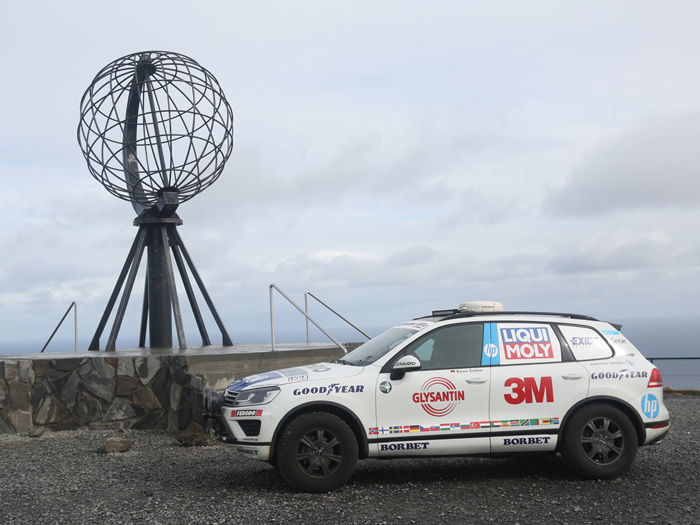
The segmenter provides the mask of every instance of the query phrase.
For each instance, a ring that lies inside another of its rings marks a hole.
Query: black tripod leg
[[[138,269],[145,246],[146,228],[141,227],[137,238],[138,240],[135,252],[133,256],[133,260],[118,309],[115,318],[113,326],[105,350],[108,351],[115,351],[116,340],[124,315],[133,286]]]
[[[176,244],[172,246],[174,258],[182,279],[192,311],[202,339],[202,345],[206,346],[211,344],[196,298],[195,294],[193,289],[178,245]]]
[[[99,350],[99,340],[103,332],[113,308],[119,295],[128,271],[133,262],[138,247],[141,243],[141,252],[143,249],[143,240],[145,236],[145,231],[143,227],[140,227],[134,240],[109,301],[94,335],[88,350]]]
[[[139,342],[139,347],[145,347],[147,325],[148,319],[148,311],[149,313],[148,304],[149,299],[148,290],[148,270],[146,270],[146,278],[144,282],[144,297],[142,309],[141,325],[140,329]]]
[[[207,304],[222,335],[222,346],[233,346],[232,342],[205,287],[194,265],[178,232],[174,229],[174,235],[178,244],[194,278]]]
[[[167,226],[161,226],[161,233],[168,276],[168,284],[170,291],[172,306],[176,324],[176,328],[178,336],[179,346],[182,349],[186,349],[187,347],[178,296],[177,293],[172,262],[170,255]]]

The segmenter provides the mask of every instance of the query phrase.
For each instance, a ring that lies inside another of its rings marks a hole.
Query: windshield
[[[366,365],[371,364],[411,336],[417,332],[417,327],[394,327],[367,342],[345,356],[342,361],[349,364],[356,365]]]

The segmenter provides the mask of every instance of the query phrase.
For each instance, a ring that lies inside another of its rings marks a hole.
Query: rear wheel
[[[565,462],[579,475],[588,479],[613,479],[627,471],[633,463],[638,447],[638,439],[634,426],[627,415],[613,406],[602,404],[586,405],[575,412],[564,431],[562,453]]]
[[[294,487],[303,491],[317,493],[335,490],[347,482],[354,472],[358,458],[358,448],[356,439],[351,429],[343,420],[329,413],[315,412],[300,416],[292,421],[285,429],[280,437],[276,459],[278,468],[287,481]]]

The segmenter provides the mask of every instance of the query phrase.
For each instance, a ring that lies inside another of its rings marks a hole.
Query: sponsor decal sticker
[[[503,395],[505,400],[508,404],[534,403],[541,403],[545,402],[549,403],[554,401],[552,377],[541,377],[538,385],[536,378],[532,377],[521,378],[513,377],[505,380],[504,387],[511,387],[511,392]]]
[[[237,392],[250,385],[262,382],[267,380],[278,379],[283,377],[281,373],[275,371],[266,373],[249,376],[238,380],[229,385],[227,388],[228,391]]]
[[[382,393],[387,393],[391,392],[392,388],[391,382],[387,381],[382,381],[384,382],[380,383],[379,388]]]
[[[644,371],[632,371],[623,369],[623,370],[612,372],[595,372],[591,374],[591,379],[606,379],[621,380],[625,379],[648,378],[648,372]]]
[[[544,444],[548,444],[552,437],[546,436],[541,437],[532,437],[510,438],[503,438],[503,445],[523,445]]]
[[[616,330],[604,330],[601,332],[605,335],[620,335],[620,332]]]
[[[231,417],[251,417],[260,416],[263,414],[263,410],[233,410],[231,414]]]
[[[415,443],[404,443],[380,444],[380,451],[386,451],[409,450],[424,450],[428,448],[429,442],[417,442]]]
[[[497,323],[485,323],[484,327],[482,347],[482,366],[494,366],[500,364],[500,351],[497,327]]]
[[[430,326],[431,323],[426,322],[422,322],[418,321],[420,322],[405,322],[400,324],[399,326],[408,328],[412,328],[418,331],[428,326]]]
[[[288,383],[306,381],[309,379],[308,373],[304,375],[292,376],[288,377]]]
[[[642,397],[641,404],[642,411],[646,417],[653,419],[658,416],[660,408],[658,399],[655,395],[651,394],[647,394]]]
[[[239,452],[245,455],[256,456],[258,455],[258,450],[252,449],[240,449],[239,447],[238,452]]]
[[[421,405],[424,411],[432,416],[439,417],[444,417],[452,412],[458,403],[465,400],[465,394],[463,390],[457,390],[456,386],[449,380],[444,378],[436,377],[427,380],[422,386],[420,392],[417,392],[412,395],[413,402]]]
[[[507,328],[500,328],[500,333],[503,344],[503,354],[506,360],[523,359],[527,360],[550,359],[555,358],[549,335],[549,330],[545,327],[509,327]]]
[[[341,385],[336,383],[325,386],[319,386],[298,388],[293,391],[293,395],[298,396],[298,395],[321,394],[329,395],[332,394],[360,393],[364,392],[364,385]]]
[[[572,346],[596,346],[601,338],[588,336],[583,337],[579,337],[573,336],[575,337],[571,337],[571,342]]]
[[[483,350],[485,355],[490,358],[492,358],[498,355],[498,348],[495,344],[491,343],[485,345]]]
[[[609,341],[616,344],[628,344],[628,340],[622,337],[612,337],[608,339],[610,340]]]

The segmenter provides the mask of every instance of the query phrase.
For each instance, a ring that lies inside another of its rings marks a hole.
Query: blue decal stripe
[[[490,366],[491,360],[489,356],[487,355],[486,351],[491,341],[491,334],[490,327],[491,323],[485,323],[484,326],[483,336],[482,353],[482,357],[481,366]]]
[[[497,348],[497,352],[495,356],[492,357],[491,364],[494,365],[500,365],[500,356],[501,350],[499,344],[498,332],[496,323],[489,323],[490,330],[491,334],[491,341],[493,345]]]

